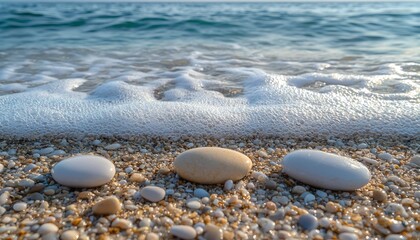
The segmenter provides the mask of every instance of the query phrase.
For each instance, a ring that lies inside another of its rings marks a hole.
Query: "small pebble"
[[[339,236],[339,240],[357,240],[359,239],[357,235],[353,233],[345,232],[344,233],[340,233]]]
[[[131,175],[129,179],[130,181],[140,183],[140,182],[144,182],[146,180],[144,176],[142,174],[138,173],[135,173],[131,174]]]
[[[44,235],[45,235],[58,232],[58,228],[55,224],[51,223],[46,223],[42,225],[37,231],[39,234]]]
[[[309,231],[317,228],[318,224],[318,222],[317,218],[310,214],[304,214],[299,217],[298,224],[303,229]]]
[[[198,198],[210,197],[210,194],[205,190],[201,188],[198,188],[194,190],[194,196]]]
[[[190,202],[186,202],[188,203],[186,204],[188,208],[195,210],[197,210],[201,208],[201,203],[198,201],[188,201]]]
[[[213,224],[207,224],[205,227],[204,232],[205,232],[203,237],[207,240],[223,240],[223,233],[222,229],[217,226]]]
[[[420,168],[420,155],[415,155],[411,158],[410,162],[411,164],[416,166]]]
[[[388,197],[387,196],[386,192],[385,191],[381,189],[376,189],[378,190],[374,190],[373,193],[372,198],[377,201],[380,202],[386,202]]]
[[[124,230],[132,228],[132,224],[129,220],[118,218],[113,221],[111,226],[114,227],[116,227]]]
[[[391,234],[387,236],[386,235],[385,240],[407,240],[405,239],[407,238],[402,235],[395,234]]]
[[[258,221],[258,223],[265,233],[266,232],[273,230],[275,226],[275,224],[271,219],[265,218],[260,218]]]
[[[298,186],[294,186],[292,190],[292,193],[298,194],[299,195],[305,192],[306,192],[306,190],[303,186],[297,185]]]
[[[233,189],[234,185],[233,181],[231,180],[227,180],[224,184],[224,190],[227,191],[231,191]]]
[[[107,150],[116,150],[120,148],[121,148],[121,144],[117,143],[115,143],[113,144],[108,145],[104,148]]]
[[[92,210],[95,215],[109,215],[118,213],[121,209],[121,204],[118,198],[111,196],[113,197],[109,197],[100,201],[93,206]]]
[[[144,240],[159,240],[159,235],[158,235],[155,233],[151,232],[146,235],[146,239]]]
[[[397,221],[393,221],[390,226],[390,228],[389,226],[390,230],[394,233],[398,233],[402,232],[405,228],[403,224],[401,223],[403,222]]]
[[[18,212],[23,211],[27,208],[27,203],[21,202],[17,202],[19,203],[15,203],[13,206],[13,209]]]
[[[176,237],[187,240],[192,239],[194,239],[196,236],[196,232],[194,228],[190,226],[182,225],[176,225],[171,227],[170,233]]]
[[[310,193],[306,195],[304,199],[304,202],[307,203],[315,201],[315,196],[312,194]]]
[[[386,161],[391,161],[393,158],[391,154],[385,152],[383,153],[378,154],[378,158]]]
[[[60,237],[61,240],[77,240],[79,237],[79,232],[75,230],[68,230],[64,232],[63,232]]]
[[[165,190],[162,188],[155,186],[149,186],[142,188],[140,191],[140,195],[145,199],[151,202],[158,202],[164,199],[166,194]]]
[[[35,184],[35,182],[33,180],[29,179],[23,179],[19,181],[18,185],[22,187],[26,187],[29,188],[34,186]]]

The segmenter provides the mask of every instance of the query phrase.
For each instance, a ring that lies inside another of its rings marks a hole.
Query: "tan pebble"
[[[112,196],[100,201],[93,206],[92,210],[95,215],[109,215],[118,213],[121,209],[121,204],[118,198]]]
[[[409,198],[404,198],[401,202],[402,205],[407,206],[412,205],[414,202],[414,200]]]
[[[186,151],[176,157],[174,163],[175,171],[183,178],[193,182],[204,184],[216,184],[223,183],[228,180],[233,180],[233,181],[241,179],[251,170],[252,162],[247,156],[239,152],[228,149],[215,147],[203,147],[201,148],[197,148]]]
[[[45,195],[51,196],[55,194],[55,190],[50,188],[49,189],[45,189],[44,192]]]
[[[266,203],[266,208],[270,210],[275,211],[277,208],[276,204],[273,202],[270,201]]]
[[[145,181],[145,177],[142,174],[138,173],[134,173],[130,176],[129,180],[133,182],[139,182],[137,183],[143,182]]]
[[[386,192],[384,190],[380,189],[376,190],[374,190],[373,193],[372,198],[377,201],[380,202],[386,202],[388,197],[387,196]]]
[[[64,232],[63,232],[60,237],[61,240],[77,240],[79,237],[79,232],[75,230],[68,230]]]
[[[158,170],[158,174],[160,174],[165,175],[170,173],[170,169],[166,167],[164,167]]]
[[[92,192],[88,191],[82,191],[84,192],[80,192],[78,195],[78,198],[81,199],[87,199],[87,200],[91,199],[95,196]]]
[[[113,221],[111,226],[114,227],[121,228],[119,229],[124,229],[124,230],[132,228],[132,223],[129,221],[125,219],[122,219],[118,218]]]
[[[213,224],[207,224],[205,227],[204,232],[205,230],[204,238],[207,240],[222,240],[223,238],[223,233],[222,229],[217,226]]]
[[[234,233],[230,231],[223,231],[223,240],[233,240],[234,238]]]
[[[325,207],[326,211],[330,213],[335,213],[339,211],[340,210],[340,206],[337,204],[333,202],[328,202]]]
[[[159,240],[159,236],[155,233],[151,232],[147,234],[145,240]]]

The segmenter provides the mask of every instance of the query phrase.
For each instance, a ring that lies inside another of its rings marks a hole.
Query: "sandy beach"
[[[86,137],[82,139],[61,139],[32,141],[14,140],[0,140],[0,168],[2,172],[0,180],[0,239],[7,239],[78,239],[116,239],[170,239],[175,237],[169,232],[173,225],[185,225],[194,227],[198,238],[204,239],[206,226],[212,224],[213,230],[222,231],[224,239],[356,239],[418,239],[420,228],[419,200],[420,196],[419,167],[410,160],[420,149],[419,139],[411,137],[353,137],[346,139],[291,139],[256,137],[223,139],[186,137],[177,139],[140,137],[127,139]],[[282,172],[282,160],[287,153],[298,149],[316,149],[352,158],[361,162],[371,171],[372,178],[367,186],[352,192],[334,191],[310,187],[291,178]],[[244,178],[227,187],[222,184],[212,185],[199,185],[179,178],[173,169],[173,159],[185,150],[203,146],[217,146],[238,151],[249,157],[253,164],[252,171]],[[51,168],[61,160],[77,154],[95,154],[109,159],[115,164],[116,173],[112,181],[98,188],[77,189],[65,187],[55,182],[51,176]],[[93,206],[103,198],[114,196],[122,203],[122,209],[118,213],[106,216],[97,216],[92,213]],[[139,189],[149,185],[159,186],[167,191],[164,200],[152,204],[139,196]],[[317,227],[310,231],[304,231],[298,223],[299,217],[307,213],[316,217]],[[202,198],[195,198],[194,189],[202,188],[211,196]],[[378,155],[383,152],[390,153],[392,160],[379,159]],[[191,200],[199,202],[198,206],[186,205]],[[311,194],[316,198],[308,202],[307,194]],[[114,150],[107,150],[112,143]]]

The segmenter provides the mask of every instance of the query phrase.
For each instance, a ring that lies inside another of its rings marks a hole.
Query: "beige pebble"
[[[337,204],[333,202],[328,202],[325,207],[326,211],[330,213],[335,213],[339,211],[340,210],[340,206]]]
[[[223,183],[228,180],[233,180],[233,181],[241,179],[251,170],[252,164],[251,160],[242,153],[228,149],[215,147],[203,147],[201,148],[197,148],[186,151],[176,157],[174,163],[175,171],[183,178],[193,182],[204,184],[216,184]]]
[[[386,202],[388,197],[387,196],[386,192],[384,190],[380,189],[376,190],[374,190],[373,193],[372,198],[377,201],[380,202]]]
[[[121,204],[117,197],[112,196],[98,202],[93,206],[92,210],[95,215],[107,215],[114,214],[118,213],[121,209]]]
[[[80,192],[78,195],[78,198],[81,199],[91,199],[95,196],[92,192],[88,191],[82,191],[84,192]]]
[[[223,238],[223,233],[222,229],[217,226],[213,224],[207,224],[205,227],[204,232],[205,230],[204,237],[207,240],[222,240]]]
[[[137,183],[143,182],[145,181],[145,177],[142,174],[138,173],[134,173],[130,176],[129,180],[133,182],[139,182]]]
[[[129,220],[117,218],[118,219],[115,219],[112,223],[112,227],[116,227],[121,229],[125,229],[124,230],[132,228],[132,224]]]
[[[159,240],[159,236],[155,233],[151,232],[146,235],[146,239],[144,240]]]
[[[79,237],[79,232],[75,230],[68,230],[64,232],[63,232],[60,237],[61,240],[77,240]]]
[[[277,210],[277,207],[275,203],[271,201],[268,201],[266,204],[266,208],[273,211]]]

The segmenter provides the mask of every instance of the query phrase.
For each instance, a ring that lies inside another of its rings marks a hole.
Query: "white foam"
[[[243,81],[244,94],[232,98],[226,97],[219,92],[208,90],[202,75],[192,72],[180,71],[177,77],[170,80],[174,82],[175,87],[164,92],[165,97],[159,100],[155,98],[154,91],[161,85],[137,86],[119,81],[113,81],[101,85],[90,93],[81,93],[74,90],[88,81],[83,79],[70,79],[58,81],[20,93],[0,96],[0,103],[0,131],[3,136],[26,137],[54,134],[78,135],[85,134],[110,135],[137,135],[141,134],[170,136],[186,134],[195,135],[244,135],[251,134],[296,135],[311,135],[324,134],[335,135],[370,132],[385,134],[403,134],[414,135],[420,133],[420,111],[418,100],[418,89],[410,90],[411,94],[416,93],[415,97],[397,100],[390,100],[389,93],[386,97],[376,93],[362,94],[364,89],[348,87],[352,85],[368,86],[364,81],[376,81],[375,77],[308,74],[299,76],[271,75],[257,69],[243,69],[239,68],[232,71],[239,71],[248,76]],[[327,82],[332,89],[324,92],[308,90],[300,87],[316,79]],[[160,84],[168,84],[166,80]]]

